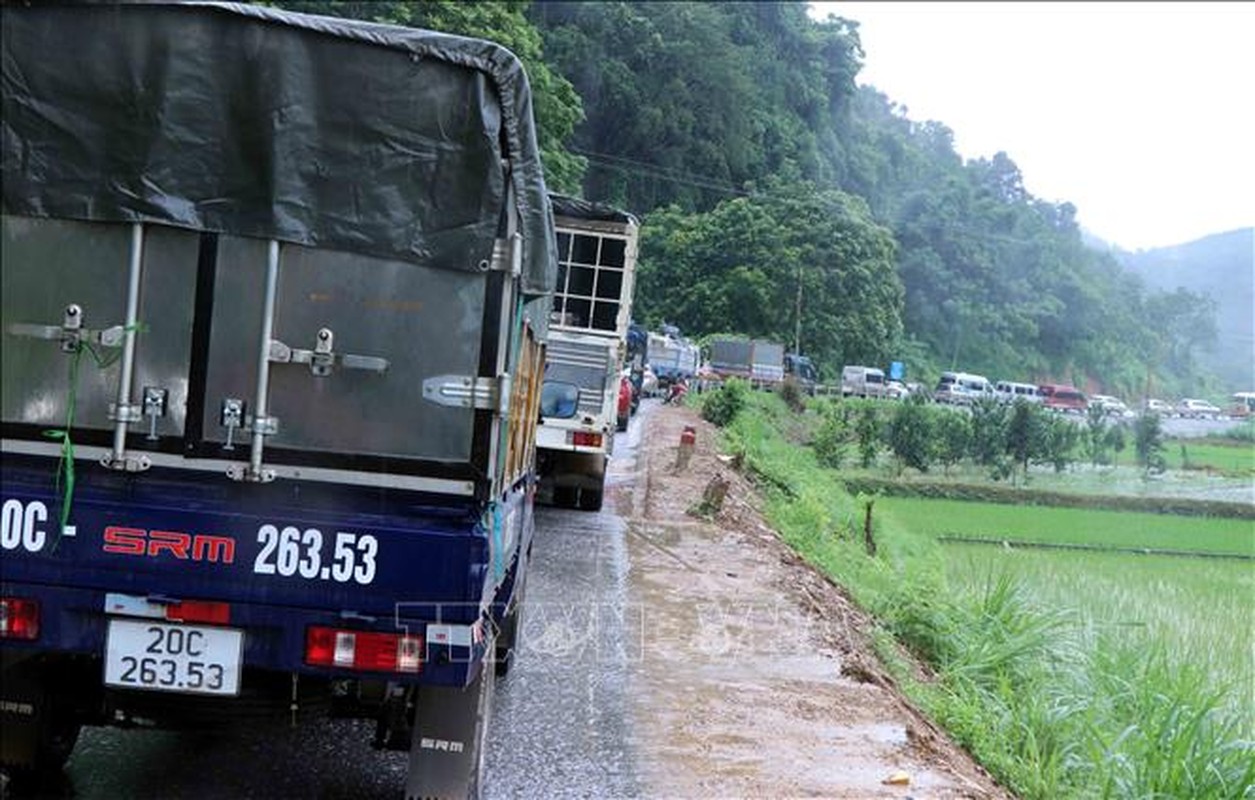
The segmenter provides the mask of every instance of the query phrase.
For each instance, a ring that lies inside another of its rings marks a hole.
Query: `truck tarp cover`
[[[577,219],[611,222],[626,224],[637,224],[636,217],[607,205],[581,199],[558,194],[550,194],[550,198],[553,208],[553,212],[556,217],[565,217]]]
[[[552,221],[542,175],[528,83],[520,62],[507,50],[488,42],[402,27],[298,14],[237,4],[33,6],[3,6],[3,210],[11,214],[107,222],[148,222],[290,242],[472,272],[491,256],[506,188],[500,159],[508,156],[524,241],[522,287],[530,294],[549,293],[556,277]]]

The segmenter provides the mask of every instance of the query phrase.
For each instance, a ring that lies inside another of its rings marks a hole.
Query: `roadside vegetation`
[[[843,487],[843,469],[868,463],[891,473],[915,468],[903,454],[925,452],[928,470],[988,459],[981,472],[1006,480],[1025,463],[996,436],[971,426],[934,435],[922,421],[933,409],[904,403],[882,416],[861,403],[817,404],[800,416],[769,393],[738,391],[738,410],[724,421],[724,442],[762,489],[768,519],[786,542],[841,585],[880,622],[881,653],[909,695],[1023,798],[1124,797],[1238,798],[1255,796],[1255,718],[1248,700],[1255,672],[1249,647],[1255,579],[1247,562],[1118,553],[1028,552],[997,547],[943,545],[935,538],[939,527],[963,520],[962,506],[937,513],[926,524],[897,498],[852,494]],[[1110,511],[1112,526],[1073,521],[1071,539],[1091,542],[1134,541],[1149,546],[1172,540],[1172,525],[1152,526],[1147,519]],[[1238,521],[1174,518],[1190,543],[1249,553]],[[923,678],[900,658],[903,647],[929,666],[931,675]],[[1027,459],[1054,469],[1049,449]],[[705,407],[727,403],[717,391],[701,399]],[[872,513],[872,544],[864,532],[867,511]],[[1025,536],[1041,534],[1017,521]]]

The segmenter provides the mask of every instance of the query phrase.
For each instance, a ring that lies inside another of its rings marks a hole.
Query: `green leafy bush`
[[[745,381],[738,379],[731,379],[724,383],[717,391],[706,394],[703,400],[701,411],[701,416],[708,421],[720,427],[727,427],[745,406],[747,393],[751,390]]]
[[[814,437],[811,446],[820,465],[834,469],[840,468],[848,453],[849,426],[843,407],[834,403],[826,403],[821,407],[822,421]]]

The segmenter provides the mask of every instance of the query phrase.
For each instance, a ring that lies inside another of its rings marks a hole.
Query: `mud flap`
[[[419,690],[405,791],[406,800],[478,798],[482,787],[488,728],[495,682],[495,671],[490,657],[486,657],[481,663],[478,677],[466,688],[424,686]],[[495,642],[488,642],[486,652],[490,655],[494,652]]]
[[[27,659],[6,654],[0,665],[0,685],[3,689],[0,720],[3,733],[0,737],[0,765],[17,773],[47,773],[59,769],[68,758],[77,740],[80,726],[58,703],[43,676],[48,668],[38,659]]]

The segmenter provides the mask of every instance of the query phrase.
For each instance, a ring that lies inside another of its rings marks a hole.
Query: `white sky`
[[[829,12],[858,22],[866,61],[857,82],[873,85],[904,107],[912,120],[939,120],[954,131],[956,148],[965,158],[987,157],[1002,149],[1019,165],[1027,189],[1038,198],[1077,205],[1079,222],[1100,237],[1128,249],[1164,246],[1255,224],[1255,3],[1025,3],[811,2],[811,15],[822,20]]]

